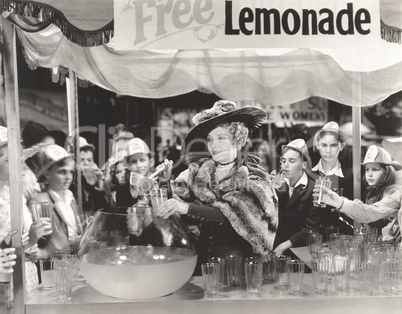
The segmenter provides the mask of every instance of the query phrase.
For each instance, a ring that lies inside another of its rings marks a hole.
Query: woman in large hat
[[[225,257],[229,255],[236,255],[247,256],[268,250],[272,250],[278,222],[278,217],[275,194],[270,184],[267,172],[259,166],[257,159],[245,155],[245,146],[249,132],[257,129],[266,118],[266,114],[263,110],[252,107],[237,109],[234,102],[222,100],[215,103],[213,107],[196,115],[193,119],[195,125],[185,137],[182,149],[182,157],[188,165],[188,169],[178,176],[173,185],[173,198],[162,204],[158,215],[165,218],[175,213],[179,213],[189,221],[199,226],[198,259],[199,263],[205,262],[208,258],[214,256]]]

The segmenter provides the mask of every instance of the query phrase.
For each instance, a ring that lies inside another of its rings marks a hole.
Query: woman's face
[[[338,159],[339,152],[343,149],[342,145],[333,134],[324,134],[318,141],[317,146],[316,146],[322,159],[327,162],[333,161]]]
[[[217,127],[208,134],[207,139],[208,145],[208,149],[213,159],[217,162],[222,164],[226,164],[232,162],[237,158],[238,150],[238,146],[233,143],[232,136],[229,132],[229,127]]]
[[[54,191],[58,191],[67,190],[70,186],[72,182],[74,171],[72,163],[68,163],[62,166],[57,166],[51,167],[48,171],[46,176],[47,178],[48,183],[50,186]]]
[[[280,161],[280,167],[282,172],[284,176],[290,180],[292,179],[296,179],[300,178],[306,165],[306,162],[303,162],[300,153],[292,149],[287,149],[282,155]]]
[[[365,177],[367,182],[369,186],[375,186],[382,182],[383,179],[385,175],[386,171],[379,163],[370,163],[365,165]]]

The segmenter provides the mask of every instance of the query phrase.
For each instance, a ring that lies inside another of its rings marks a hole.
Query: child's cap
[[[307,146],[304,140],[299,138],[292,141],[285,145],[282,151],[286,148],[289,148],[294,150],[302,154],[305,158],[307,160],[308,166],[310,169],[312,163],[309,154]]]
[[[71,158],[71,156],[65,149],[57,145],[53,144],[51,145],[43,146],[38,153],[33,156],[32,165],[32,170],[36,176],[39,183],[45,182],[45,171],[47,170],[55,164],[60,161],[67,158]]]
[[[80,150],[84,149],[85,148],[89,148],[93,153],[95,149],[95,146],[91,144],[89,144],[85,138],[81,137],[79,137],[79,146]]]
[[[371,163],[378,163],[380,164],[393,166],[396,170],[401,170],[402,166],[397,162],[393,160],[390,154],[384,149],[375,145],[371,145],[368,149],[363,162],[362,165],[365,165]]]
[[[126,158],[127,158],[137,153],[143,153],[147,154],[151,153],[151,152],[147,144],[142,140],[138,138],[135,138],[130,140],[126,147]]]

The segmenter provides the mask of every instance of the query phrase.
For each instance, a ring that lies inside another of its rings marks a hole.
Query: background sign
[[[267,121],[270,123],[275,123],[276,126],[280,127],[303,123],[311,127],[316,126],[321,126],[328,122],[328,100],[320,97],[310,97],[310,98],[294,103],[285,105],[275,106],[268,104],[261,104],[253,102],[243,101],[238,103],[239,107],[249,106],[258,107],[266,111],[267,113]]]
[[[199,49],[222,48],[252,48],[281,47],[288,48],[361,47],[376,46],[380,41],[380,27],[379,0],[269,0],[167,0],[163,1],[147,0],[114,0],[114,46],[115,50],[156,49]]]

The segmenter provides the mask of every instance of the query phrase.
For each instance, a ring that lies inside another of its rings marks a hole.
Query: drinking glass
[[[311,266],[313,278],[313,282],[314,292],[318,294],[324,294],[328,291],[329,271],[329,260],[325,258],[321,259],[316,258],[318,259],[312,259],[311,262]]]
[[[165,188],[157,189],[159,188],[155,188],[151,190],[149,195],[150,195],[153,212],[154,216],[158,214],[160,205],[164,202],[168,200],[168,196],[167,189]]]
[[[315,189],[317,188],[319,189],[319,193],[318,194],[314,193],[313,201],[313,205],[314,207],[318,207],[325,208],[327,204],[323,203],[322,202],[322,187],[330,188],[332,183],[331,180],[323,177],[320,178],[317,178],[315,181]]]
[[[299,260],[289,260],[287,261],[288,267],[288,271],[289,293],[295,295],[301,295],[303,292],[303,286],[304,270],[305,264],[303,261]]]
[[[212,296],[216,295],[219,290],[220,272],[220,265],[217,263],[202,263],[201,266],[203,282],[204,292],[205,296]]]
[[[47,259],[40,259],[39,262],[41,279],[41,283],[43,288],[47,289],[51,289],[54,285],[54,273],[55,261],[52,257]]]
[[[309,254],[314,258],[317,258],[317,254],[318,250],[322,249],[323,243],[323,237],[321,234],[315,233],[309,233],[307,238],[308,250]]]
[[[219,288],[220,291],[225,291],[223,290],[227,287],[226,272],[226,262],[225,258],[219,257],[211,257],[208,259],[208,263],[215,263],[219,264],[220,268]]]
[[[339,233],[339,227],[335,226],[327,226],[325,227],[326,241],[329,242],[330,240],[330,234],[337,233]]]
[[[380,283],[379,279],[380,275],[380,264],[375,261],[366,261],[361,264],[362,268],[363,288],[364,292],[370,295],[377,295],[379,292],[379,287]]]
[[[395,259],[386,259],[381,262],[382,281],[383,289],[383,290],[391,294],[397,294],[398,290],[399,282],[399,260]]]
[[[54,280],[56,296],[56,300],[60,302],[66,302],[71,300],[74,273],[71,266],[70,262],[66,260],[58,260],[55,265],[54,276]]]
[[[333,258],[333,266],[334,278],[335,288],[339,290],[348,290],[349,288],[349,278],[350,260],[348,256],[335,255]]]
[[[343,234],[341,233],[333,233],[329,235],[329,246],[334,255],[344,255],[345,249],[344,250]]]
[[[228,285],[232,287],[238,287],[242,284],[241,283],[243,264],[243,258],[240,256],[235,255],[231,255],[227,257],[226,258],[227,273],[228,281]]]
[[[32,213],[34,220],[36,220],[40,218],[48,218],[52,219],[53,204],[49,202],[40,202],[38,203],[34,203],[31,205]]]
[[[263,271],[262,264],[261,260],[257,259],[253,259],[247,258],[245,263],[244,266],[245,271],[246,287],[248,293],[255,294],[260,294],[262,289],[262,279]]]
[[[288,272],[288,264],[287,262],[291,259],[289,256],[283,255],[277,255],[274,260],[275,276],[276,286],[275,284],[274,289],[281,290],[287,290],[288,288],[289,283]]]
[[[265,252],[261,254],[261,257],[263,265],[263,280],[266,282],[274,282],[275,278],[275,269],[274,260],[276,255],[277,254],[273,251],[269,252]]]

